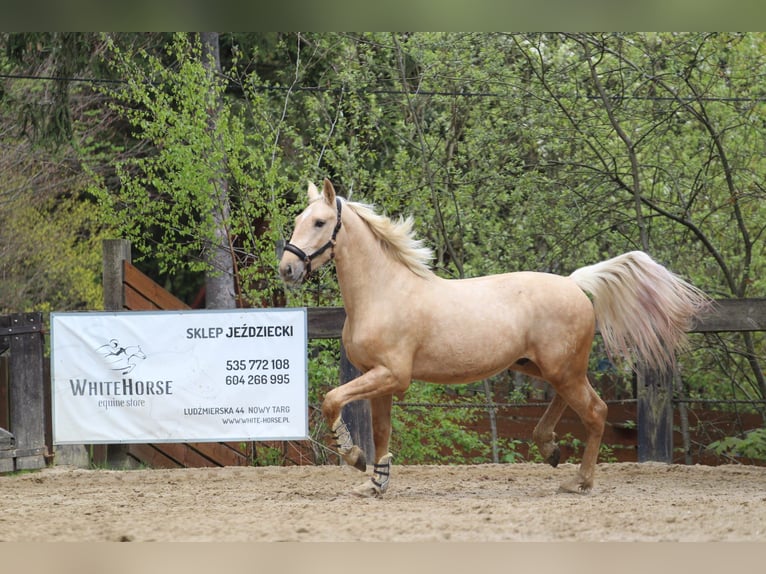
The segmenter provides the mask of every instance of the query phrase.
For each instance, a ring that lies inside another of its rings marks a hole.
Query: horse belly
[[[505,369],[511,364],[524,355],[526,330],[523,318],[515,320],[490,320],[489,316],[482,318],[467,316],[464,321],[460,319],[460,315],[453,314],[438,321],[429,329],[430,335],[422,341],[414,356],[413,367],[413,379],[439,383],[463,383],[476,381],[493,375]]]
[[[590,344],[594,328],[592,306],[583,292],[567,278],[537,273],[516,273],[460,282],[449,282],[454,291],[451,295],[442,293],[443,301],[435,310],[420,318],[421,323],[430,325],[415,354],[413,364],[413,379],[444,384],[473,382],[491,376],[508,368],[520,359],[566,361],[568,356],[577,356],[579,347]]]

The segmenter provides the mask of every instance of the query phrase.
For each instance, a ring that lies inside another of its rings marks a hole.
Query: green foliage
[[[308,350],[309,362],[309,392],[308,399],[310,404],[319,405],[327,392],[339,384],[340,378],[339,368],[340,360],[340,341],[336,339],[309,340]]]
[[[10,202],[0,212],[0,239],[4,246],[2,254],[3,279],[0,284],[0,313],[39,311],[77,310],[96,309],[102,306],[103,299],[101,281],[101,240],[104,235],[96,220],[96,214],[91,204],[79,196],[53,198],[37,203],[21,200]]]
[[[580,464],[585,446],[584,442],[570,433],[568,433],[558,439],[559,447],[572,451],[564,462],[576,464]],[[601,442],[599,449],[598,461],[606,463],[619,461],[614,452],[616,446]],[[510,449],[504,456],[502,460],[505,462],[521,462],[525,461],[524,457],[519,453],[515,451],[521,441],[513,441]],[[527,462],[541,463],[545,462],[536,444],[530,442],[528,445],[528,454],[526,458]]]
[[[426,384],[415,382],[406,393],[405,403],[425,403],[427,406],[409,406],[398,408],[395,400],[392,418],[392,431],[391,452],[395,453],[397,463],[408,464],[468,463],[485,461],[491,445],[476,432],[466,429],[465,425],[475,419],[476,415],[474,409],[466,408],[451,409],[427,405],[443,403],[448,399],[447,388],[442,385]]]
[[[117,162],[116,169],[121,184],[116,190],[100,184],[96,189],[105,217],[143,253],[150,253],[162,272],[173,272],[184,269],[216,273],[204,253],[220,249],[229,251],[238,264],[240,288],[246,300],[256,303],[273,298],[278,290],[274,244],[282,233],[288,210],[285,203],[285,183],[274,146],[274,134],[266,119],[264,97],[248,91],[246,101],[234,103],[225,97],[225,83],[210,73],[203,63],[200,44],[178,33],[162,59],[141,49],[136,53],[125,53],[114,43],[110,43],[110,63],[121,77],[128,78],[128,85],[108,90],[113,108],[130,123],[135,138],[150,145],[151,153]],[[248,83],[256,83],[258,78],[248,77]],[[165,59],[174,62],[172,67],[165,65]]]
[[[754,459],[763,461],[766,460],[766,428],[755,429],[739,437],[727,437],[709,444],[708,448],[719,455],[734,459],[745,458]]]
[[[284,462],[284,453],[277,447],[267,444],[254,443],[254,455],[253,462],[254,466],[281,466]]]
[[[500,462],[505,463],[530,462],[543,462],[542,458],[534,445],[529,445],[527,458],[518,450],[527,442],[517,439],[498,438],[498,458]]]
[[[571,449],[572,453],[565,462],[576,463],[580,463],[585,446],[585,442],[569,433],[559,439],[559,445]],[[616,457],[614,456],[613,447],[602,442],[599,451],[599,462],[616,462]]]

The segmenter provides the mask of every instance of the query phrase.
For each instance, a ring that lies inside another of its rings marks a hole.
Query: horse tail
[[[570,276],[579,287],[591,295],[596,318],[607,352],[611,356],[619,354],[627,358],[638,357],[649,366],[662,372],[675,364],[676,351],[684,348],[687,342],[686,334],[694,317],[706,311],[713,302],[707,295],[652,259],[649,255],[640,251],[633,251],[596,264],[577,269]]]

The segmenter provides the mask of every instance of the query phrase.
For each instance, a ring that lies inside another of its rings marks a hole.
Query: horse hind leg
[[[557,442],[557,437],[554,431],[556,425],[560,419],[568,404],[557,393],[554,397],[533,431],[533,440],[545,462],[546,462],[555,468],[560,463],[560,448]]]
[[[387,453],[374,464],[373,469],[373,474],[362,484],[351,491],[354,495],[365,498],[381,497],[387,490],[389,485],[393,455],[391,453]]]
[[[566,402],[556,393],[548,407],[534,429],[532,438],[543,460],[555,468],[560,463],[560,450],[554,430],[567,406]],[[537,364],[526,358],[522,358],[509,368],[538,379],[544,379],[541,371]]]
[[[586,444],[577,476],[573,479],[561,485],[559,492],[586,493],[593,488],[594,475],[607,415],[607,406],[591,386],[586,376],[582,374],[573,384],[565,386],[557,390],[564,400],[577,414],[581,420],[586,430]]]

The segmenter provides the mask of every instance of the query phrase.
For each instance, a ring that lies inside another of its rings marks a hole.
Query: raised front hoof
[[[360,455],[353,466],[358,470],[362,472],[366,472],[367,467],[365,454],[361,453],[360,454]]]
[[[358,497],[363,498],[374,498],[381,497],[385,491],[373,483],[372,479],[368,479],[366,482],[352,490],[352,494]]]
[[[554,451],[544,460],[553,467],[557,467],[560,461],[561,455],[561,451],[559,446],[556,446]]]
[[[592,488],[592,484],[587,483],[579,478],[563,483],[558,489],[558,493],[579,494],[584,495],[589,494]]]
[[[365,454],[358,446],[354,445],[349,451],[349,452],[342,455],[345,462],[351,466],[362,472],[366,472],[367,467]]]

